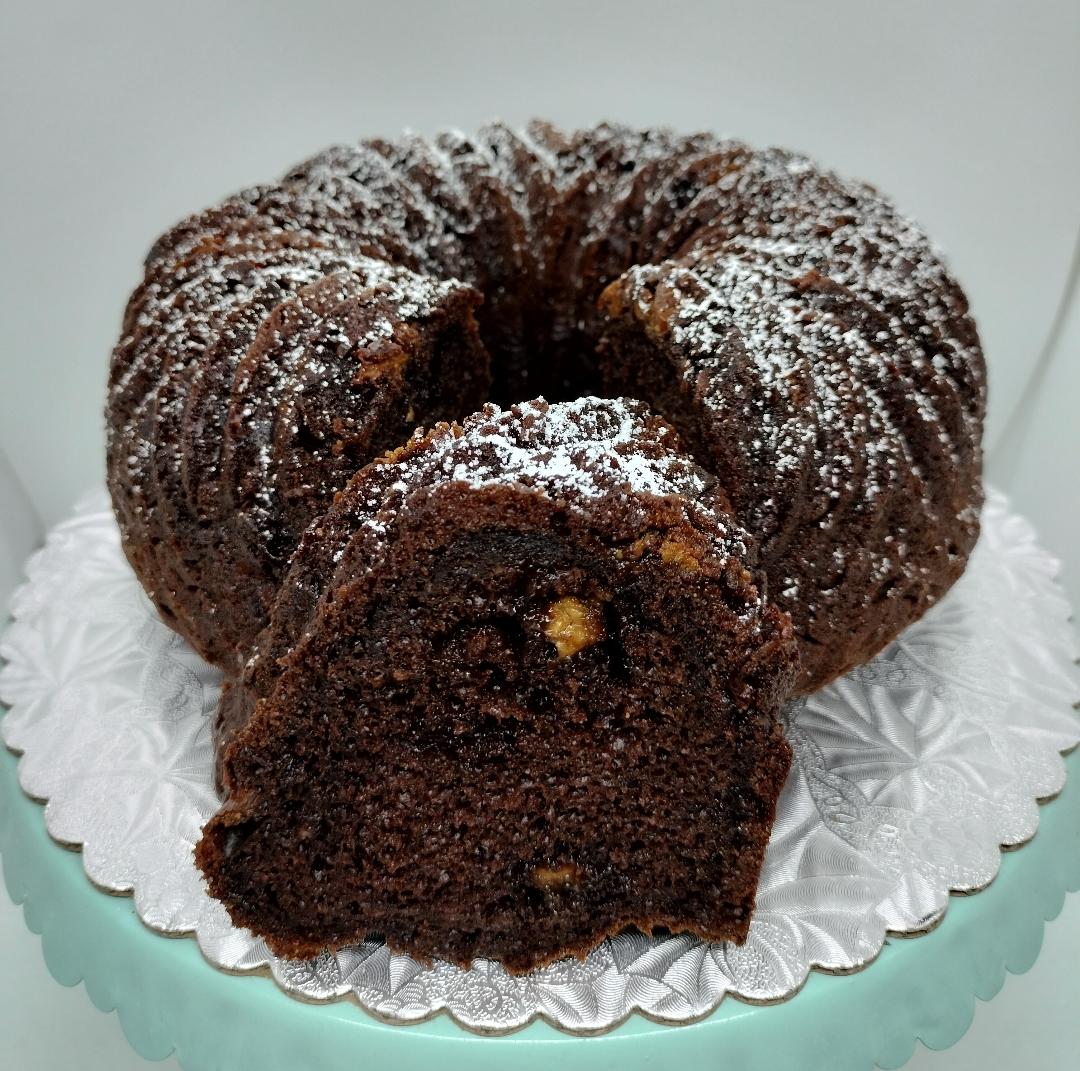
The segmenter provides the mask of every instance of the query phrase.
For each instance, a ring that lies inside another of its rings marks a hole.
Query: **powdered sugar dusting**
[[[184,588],[207,589],[210,605],[230,598],[228,570],[173,547],[177,517],[199,517],[210,535],[208,554],[230,562],[275,548],[266,568],[283,570],[291,548],[280,523],[283,510],[302,519],[334,491],[313,474],[332,443],[301,443],[297,404],[331,406],[344,363],[329,359],[342,349],[361,357],[391,343],[399,328],[433,315],[454,287],[473,286],[484,294],[484,330],[538,322],[539,334],[518,339],[522,349],[578,337],[591,346],[614,326],[596,306],[601,288],[614,283],[706,426],[706,460],[766,550],[774,598],[808,622],[823,621],[844,591],[922,605],[934,599],[932,560],[942,552],[961,559],[974,538],[985,387],[979,342],[962,293],[924,233],[869,186],[821,171],[803,156],[714,137],[604,125],[570,134],[538,121],[520,132],[493,122],[472,135],[450,130],[429,142],[415,135],[329,148],[272,184],[252,188],[180,223],[157,242],[127,313],[110,380],[108,449],[111,487],[128,542],[154,560],[143,579],[178,616],[185,612]],[[627,416],[582,403],[547,420],[534,440],[499,422],[532,420],[533,409],[496,417],[481,459],[445,456],[455,468],[432,475],[480,486],[514,480],[585,500],[615,479],[631,493],[700,495],[691,478],[621,445],[634,435]],[[195,449],[177,437],[188,419],[224,419],[220,448],[204,427]],[[368,415],[326,410],[321,423],[364,421]],[[373,315],[360,321],[341,315],[358,302],[370,302]],[[544,316],[522,315],[526,302],[542,303]]]
[[[593,517],[600,499],[627,509],[632,501],[663,497],[677,503],[686,519],[700,528],[718,559],[745,558],[750,551],[746,534],[715,495],[716,481],[678,449],[673,430],[635,400],[586,397],[551,405],[542,398],[503,409],[490,405],[458,425],[440,427],[429,433],[418,431],[408,445],[354,480],[342,495],[342,508],[348,508],[353,520],[332,558],[339,562],[359,531],[370,537],[364,556],[375,558],[379,542],[390,538],[412,495],[454,483],[474,489],[515,487],[524,493],[540,495],[559,507]]]
[[[637,446],[643,435],[641,408],[620,399],[584,398],[550,407],[541,400],[517,405],[512,413],[497,409],[465,424],[467,428],[476,427],[483,437],[479,451],[466,434],[461,438],[445,437],[437,451],[447,478],[477,487],[510,483],[541,488],[548,494],[584,499],[608,496],[615,490],[629,494],[700,496],[708,482],[704,473],[689,464],[683,456],[675,453],[645,454]],[[667,437],[666,428],[656,433],[659,441]]]

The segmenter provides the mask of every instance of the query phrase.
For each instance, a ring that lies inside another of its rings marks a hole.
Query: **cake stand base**
[[[538,1021],[511,1035],[480,1038],[442,1016],[411,1027],[382,1024],[349,1002],[313,1006],[285,996],[269,977],[229,975],[208,965],[191,938],[168,939],[150,931],[139,921],[130,898],[103,894],[87,881],[78,853],[59,847],[46,833],[40,806],[25,796],[18,785],[15,757],[0,748],[0,853],[9,894],[23,908],[28,928],[41,935],[44,957],[52,975],[65,986],[83,982],[94,1005],[105,1011],[116,1010],[129,1042],[146,1059],[162,1059],[174,1052],[185,1071],[355,1071],[362,1067],[394,1067],[396,1071],[542,1069],[675,1069],[736,1068],[740,1071],[862,1071],[899,1067],[911,1056],[917,1039],[938,1050],[958,1041],[972,1021],[975,999],[990,1000],[1002,987],[1006,970],[1020,974],[1036,962],[1046,922],[1059,913],[1067,890],[1080,889],[1080,750],[1067,758],[1070,776],[1062,794],[1041,808],[1039,832],[1029,844],[1004,856],[999,876],[976,896],[953,897],[944,920],[933,932],[916,938],[889,939],[877,960],[864,970],[843,977],[814,973],[796,997],[774,1006],[752,1006],[730,998],[704,1020],[683,1026],[664,1026],[636,1016],[604,1035],[575,1038]]]

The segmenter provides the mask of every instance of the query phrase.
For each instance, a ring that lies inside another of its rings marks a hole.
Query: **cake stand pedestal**
[[[897,1068],[911,1056],[917,1039],[938,1050],[956,1042],[972,1022],[975,998],[990,1000],[1002,986],[1006,970],[1021,974],[1037,960],[1045,923],[1060,911],[1066,891],[1080,889],[1080,750],[1066,758],[1070,775],[1062,794],[1041,808],[1039,831],[1030,843],[1004,856],[998,878],[976,895],[952,898],[944,920],[933,932],[914,938],[890,938],[875,963],[847,976],[813,973],[797,996],[776,1005],[754,1006],[729,998],[709,1017],[688,1025],[666,1026],[635,1016],[608,1033],[590,1037],[571,1036],[539,1021],[511,1035],[485,1038],[461,1029],[443,1015],[412,1027],[381,1023],[347,1001],[324,1005],[306,1004],[283,994],[269,977],[229,975],[207,964],[193,939],[165,939],[140,923],[130,898],[105,894],[88,883],[78,853],[57,846],[46,833],[40,805],[25,796],[18,785],[15,756],[0,748],[0,853],[9,894],[24,909],[26,924],[39,935],[51,975],[66,986],[83,982],[91,999],[102,1011],[116,1010],[128,1040],[143,1057],[161,1060],[174,1051],[185,1071],[354,1071],[366,1067],[413,1071],[582,1069],[731,1068],[741,1071],[869,1071],[874,1066]]]

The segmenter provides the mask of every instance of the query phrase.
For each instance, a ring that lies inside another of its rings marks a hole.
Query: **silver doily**
[[[1069,606],[1053,580],[1057,564],[1037,546],[1032,529],[993,494],[985,507],[983,535],[966,574],[947,598],[876,660],[785,712],[796,763],[783,794],[760,885],[753,924],[744,946],[625,934],[606,942],[583,962],[563,962],[514,978],[495,963],[480,962],[467,972],[442,962],[429,969],[373,940],[306,963],[273,958],[261,940],[231,924],[223,908],[209,897],[192,860],[192,847],[217,801],[212,785],[209,719],[217,701],[219,678],[155,614],[122,556],[113,517],[100,493],[84,501],[72,519],[58,526],[28,565],[29,581],[12,600],[14,621],[1,644],[0,696],[11,708],[0,724],[6,745],[23,754],[18,772],[25,792],[44,801],[47,829],[58,842],[80,846],[89,879],[106,891],[132,893],[138,915],[163,934],[193,934],[210,962],[234,972],[267,968],[284,990],[303,999],[330,1000],[351,996],[371,1013],[394,1022],[417,1021],[444,1009],[468,1029],[507,1032],[540,1015],[563,1029],[588,1033],[610,1027],[635,1011],[670,1022],[706,1015],[728,993],[753,1001],[777,1001],[795,993],[811,969],[851,970],[872,961],[889,932],[914,933],[932,926],[945,912],[951,891],[975,891],[994,879],[1001,847],[1021,844],[1037,830],[1039,800],[1060,791],[1066,773],[1059,753],[1080,742],[1080,721],[1070,707],[1080,694]]]

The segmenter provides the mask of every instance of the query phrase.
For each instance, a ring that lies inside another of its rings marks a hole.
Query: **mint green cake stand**
[[[9,895],[23,907],[27,926],[41,936],[45,960],[55,980],[72,987],[82,980],[93,1003],[103,1011],[116,1010],[128,1040],[147,1059],[163,1059],[173,1052],[185,1071],[354,1071],[371,1068],[405,1071],[637,1069],[737,1069],[741,1071],[869,1071],[875,1064],[894,1069],[910,1058],[917,1039],[938,1050],[956,1042],[972,1022],[975,998],[990,1000],[1002,986],[1006,969],[1017,974],[1032,967],[1041,946],[1044,924],[1060,911],[1066,891],[1080,889],[1080,751],[1067,758],[1070,776],[1063,794],[1042,808],[1039,831],[1031,843],[1004,856],[998,878],[980,894],[952,898],[945,920],[932,933],[913,939],[890,939],[877,960],[866,969],[843,977],[813,973],[796,997],[773,1006],[752,1006],[729,998],[707,1019],[684,1026],[664,1026],[636,1016],[604,1035],[574,1038],[538,1021],[511,1035],[485,1038],[463,1030],[444,1016],[413,1026],[392,1026],[373,1019],[353,1003],[304,1004],[283,994],[269,977],[225,974],[206,963],[193,939],[164,937],[148,930],[137,918],[130,898],[101,893],[86,880],[80,855],[56,845],[47,835],[40,806],[18,788],[15,758],[0,747],[0,850]]]

